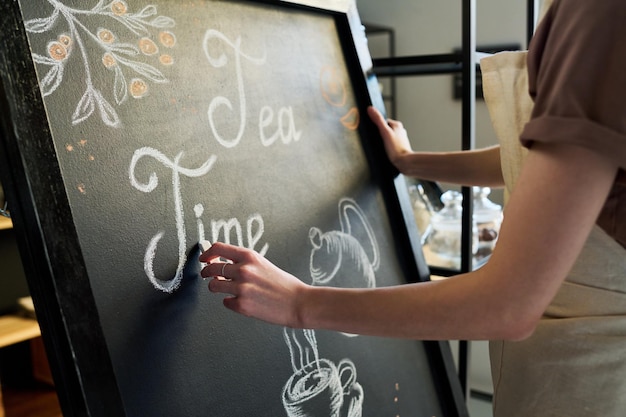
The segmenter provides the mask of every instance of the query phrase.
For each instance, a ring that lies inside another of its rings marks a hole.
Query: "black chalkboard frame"
[[[55,150],[18,2],[14,0],[0,4],[0,22],[3,32],[0,42],[0,176],[9,202],[21,254],[63,412],[67,416],[124,416],[125,411],[105,341],[87,274]],[[384,157],[384,149],[374,127],[369,120],[362,120],[359,131],[372,173],[384,196],[394,234],[399,243],[406,276],[423,282],[429,279],[429,271],[422,254],[403,177],[397,173]],[[382,98],[374,75],[362,25],[352,1],[303,0],[299,1],[256,0],[280,8],[285,7],[312,10],[333,16],[337,24],[348,69],[351,75],[357,101],[363,113],[367,105],[372,104],[383,110]],[[451,353],[447,342],[425,341],[425,345],[445,416],[467,416],[463,395],[456,375]]]

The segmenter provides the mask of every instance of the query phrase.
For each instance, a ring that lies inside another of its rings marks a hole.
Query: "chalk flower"
[[[140,49],[143,54],[148,55],[153,55],[157,53],[159,49],[155,42],[150,39],[151,38],[144,37],[139,40],[138,44]]]
[[[116,66],[117,62],[113,55],[112,55],[108,52],[103,55],[102,60],[103,65],[107,68],[110,69]]]
[[[56,61],[64,61],[68,56],[68,51],[64,45],[61,42],[55,41],[48,44],[48,53],[51,58]]]
[[[128,8],[126,2],[122,1],[114,1],[111,5],[111,9],[114,14],[118,16],[121,16],[127,13]]]
[[[176,42],[176,38],[174,34],[172,32],[168,31],[163,31],[159,33],[159,40],[162,45],[168,48],[171,48],[175,46]]]
[[[105,43],[109,44],[114,42],[115,40],[115,35],[109,30],[104,28],[100,28],[97,33],[98,38],[104,43]]]
[[[159,61],[160,61],[162,65],[167,65],[165,66],[172,65],[174,61],[172,57],[173,56],[171,56],[167,54],[164,54],[159,57]]]
[[[146,95],[148,91],[148,85],[143,79],[135,78],[131,80],[129,87],[130,94],[135,98],[140,98]]]
[[[68,50],[68,52],[71,47],[72,43],[72,39],[69,35],[65,34],[61,34],[60,36],[59,34],[58,41]]]

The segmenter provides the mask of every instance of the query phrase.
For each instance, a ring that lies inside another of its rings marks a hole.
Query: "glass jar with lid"
[[[495,246],[498,237],[503,216],[501,206],[493,202],[488,197],[492,190],[488,187],[473,187],[473,219],[476,226],[476,232],[478,236],[475,257],[480,260],[490,256]]]
[[[462,195],[459,191],[449,190],[442,194],[441,200],[444,205],[442,209],[434,213],[431,218],[431,230],[427,240],[430,251],[442,258],[451,261],[454,267],[460,266],[461,247],[462,215]],[[473,230],[473,252],[478,246],[477,236],[477,231]]]

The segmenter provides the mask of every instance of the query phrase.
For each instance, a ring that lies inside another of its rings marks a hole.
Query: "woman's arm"
[[[537,142],[530,152],[506,210],[497,246],[488,263],[479,270],[442,281],[369,291],[349,290],[344,292],[323,288],[312,289],[301,307],[303,320],[301,325],[307,327],[336,329],[340,323],[352,332],[389,336],[425,339],[522,339],[531,334],[537,322],[554,296],[578,256],[610,190],[617,168],[602,157],[584,148],[567,145],[541,145]],[[581,190],[585,190],[585,198],[580,197]]]
[[[425,339],[521,339],[529,335],[571,268],[596,220],[615,178],[617,167],[602,156],[582,147],[560,144],[543,144],[537,142],[530,151],[519,179],[508,203],[497,246],[488,263],[479,270],[444,280],[376,289],[346,289],[308,286],[252,251],[218,243],[201,255],[200,260],[206,262],[222,257],[230,259],[235,263],[224,268],[222,263],[209,264],[201,273],[206,277],[224,275],[229,279],[212,279],[208,286],[212,292],[230,294],[224,301],[225,306],[237,312],[266,321],[290,327],[324,329],[380,336]],[[584,189],[584,198],[579,197]]]
[[[388,157],[398,170],[405,175],[421,179],[470,186],[502,187],[504,183],[501,171],[499,147],[495,146],[476,150],[451,152],[414,152],[411,148],[407,133],[401,122],[385,119],[379,111],[370,106],[367,113],[378,128],[383,140]]]

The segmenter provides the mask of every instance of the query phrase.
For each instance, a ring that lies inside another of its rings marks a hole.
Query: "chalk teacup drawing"
[[[343,359],[337,364],[325,358],[320,358],[316,338],[315,331],[306,329],[302,331],[284,328],[284,337],[290,352],[292,367],[294,372],[285,384],[281,395],[283,404],[288,417],[361,417],[364,394],[362,387],[357,381],[356,367],[350,359]],[[298,340],[300,335],[304,336],[304,340]]]
[[[319,359],[307,364],[291,376],[284,388],[282,396],[284,406],[289,417],[298,417],[302,416],[313,417],[335,417],[360,416],[362,409],[362,389],[356,381],[356,370],[354,364],[349,359],[344,359],[336,365],[328,359]],[[346,397],[350,401],[344,408]],[[346,407],[349,410],[343,411]]]
[[[323,232],[315,226],[309,229],[309,239],[313,248],[310,257],[310,272],[313,285],[327,285],[339,287],[353,287],[372,288],[376,286],[376,277],[375,273],[379,266],[379,247],[373,231],[363,211],[353,199],[343,197],[338,204],[341,230],[334,230]]]

